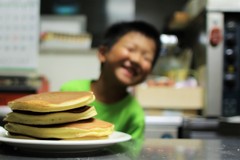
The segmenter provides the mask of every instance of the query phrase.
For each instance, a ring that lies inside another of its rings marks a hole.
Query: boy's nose
[[[139,63],[141,59],[141,54],[139,52],[135,52],[130,54],[130,59],[132,62]]]

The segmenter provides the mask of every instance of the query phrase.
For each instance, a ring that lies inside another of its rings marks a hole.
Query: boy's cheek
[[[150,73],[152,69],[152,65],[150,63],[146,63],[142,65],[142,70],[148,74]]]

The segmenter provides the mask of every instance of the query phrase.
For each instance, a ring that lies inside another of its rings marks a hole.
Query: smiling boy
[[[145,125],[144,116],[144,112],[138,101],[128,91],[128,87],[136,85],[144,81],[151,71],[158,57],[160,48],[159,33],[153,26],[145,22],[139,21],[133,21],[131,22],[123,22],[112,25],[105,34],[103,41],[98,50],[98,57],[101,64],[101,72],[99,78],[96,80],[72,80],[62,85],[61,91],[88,91],[90,90],[94,92],[96,99],[91,105],[95,106],[98,115],[95,117],[112,123],[115,125],[115,130],[127,133],[131,135],[133,139],[143,138]]]

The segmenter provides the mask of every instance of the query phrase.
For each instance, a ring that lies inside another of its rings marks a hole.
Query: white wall
[[[81,51],[81,53],[80,53],[76,51],[49,51],[40,53],[39,60],[39,68],[38,72],[40,75],[44,75],[48,80],[50,85],[50,91],[57,91],[59,90],[61,85],[65,82],[74,79],[97,79],[100,71],[100,65],[96,55],[97,51],[94,49],[91,50]]]

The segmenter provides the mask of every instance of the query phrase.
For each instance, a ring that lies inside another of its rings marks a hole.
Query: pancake
[[[23,139],[34,140],[97,140],[106,139],[109,137],[107,136],[98,137],[94,136],[88,136],[76,138],[59,139],[49,139],[45,138],[47,139],[41,138],[42,139],[38,138],[32,137],[24,135],[13,133],[8,132],[7,135],[9,138]]]
[[[34,94],[22,97],[9,102],[8,105],[13,111],[15,110],[19,110],[37,112],[51,112],[62,111],[77,108],[82,107],[94,101],[95,97],[93,93],[89,91],[84,91],[86,92],[47,92],[38,94]]]
[[[4,128],[9,132],[23,135],[38,138],[47,138],[66,139],[76,139],[80,138],[84,139],[84,137],[91,137],[100,138],[105,136],[109,136],[113,131],[114,127],[114,125],[108,122],[93,118],[91,118],[91,119],[79,121],[77,122],[67,123],[59,125],[43,126],[33,126],[14,123],[9,123],[5,124]]]
[[[48,125],[65,123],[77,121],[86,119],[91,118],[97,114],[95,107],[87,106],[83,107],[82,107],[75,109],[65,111],[55,112],[42,113],[30,112],[25,111],[23,112],[11,112],[7,114],[3,120],[6,122],[13,122],[22,124],[33,125]]]

